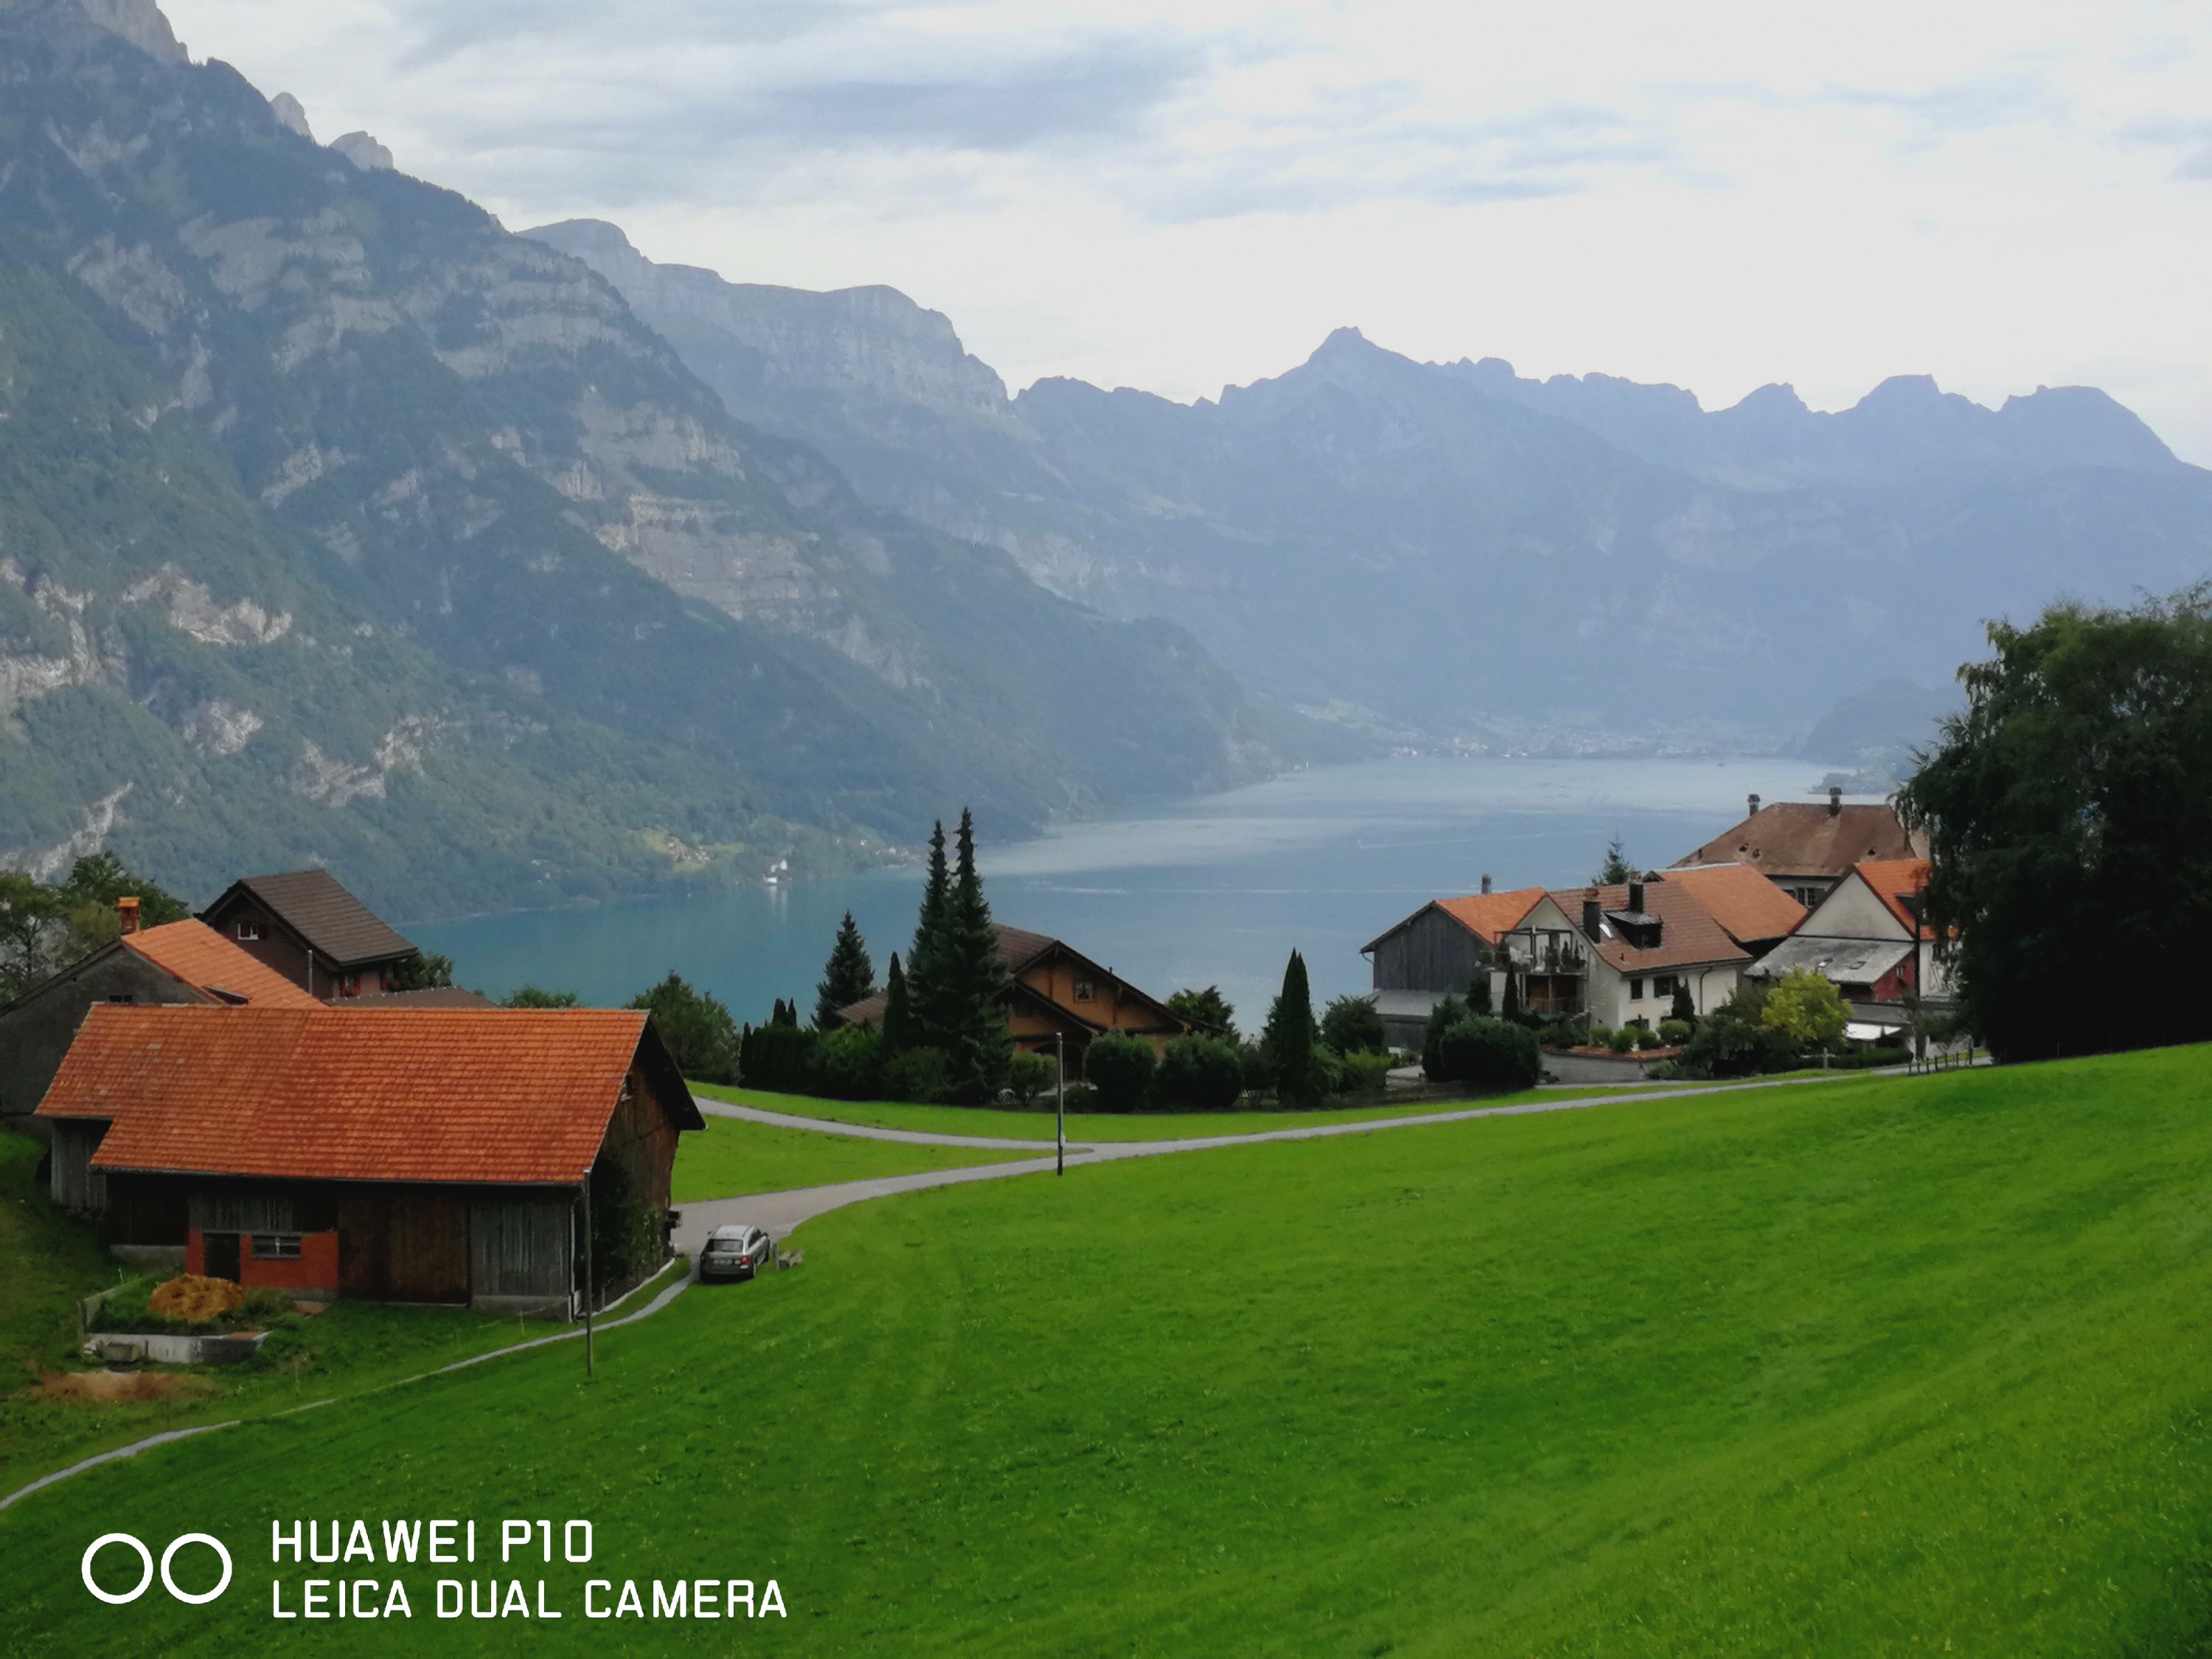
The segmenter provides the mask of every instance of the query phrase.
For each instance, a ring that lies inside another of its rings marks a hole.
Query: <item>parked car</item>
[[[720,1279],[750,1279],[774,1261],[774,1243],[768,1232],[750,1224],[733,1224],[714,1228],[708,1235],[698,1264],[701,1280]]]

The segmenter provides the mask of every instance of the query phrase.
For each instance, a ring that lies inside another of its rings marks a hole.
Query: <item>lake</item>
[[[1611,761],[1419,758],[1314,769],[1241,790],[1151,806],[1123,817],[1058,828],[1039,839],[980,848],[988,895],[997,920],[1058,937],[1158,997],[1184,986],[1220,985],[1248,1030],[1257,1029],[1292,947],[1304,951],[1316,1000],[1369,988],[1361,946],[1431,897],[1475,891],[1485,872],[1501,887],[1571,885],[1589,879],[1617,836],[1632,864],[1662,867],[1741,817],[1749,792],[1772,800],[1815,798],[1819,769],[1809,763],[1763,758]],[[806,1015],[839,919],[849,908],[866,935],[879,973],[911,938],[921,872],[907,870],[686,897],[424,923],[406,930],[422,947],[453,957],[459,981],[499,996],[524,983],[576,991],[587,1004],[616,1005],[672,969],[720,997],[743,1021],[762,1022],[776,996],[797,998]]]

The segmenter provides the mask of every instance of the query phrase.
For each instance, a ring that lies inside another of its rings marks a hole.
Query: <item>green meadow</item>
[[[1379,1121],[1467,1109],[1618,1093],[1659,1092],[1698,1085],[1599,1085],[1571,1091],[1534,1090],[1468,1098],[1322,1109],[1257,1110],[1206,1113],[1069,1114],[1066,1131],[1070,1145],[1207,1138],[1345,1122]],[[869,1127],[968,1136],[1051,1141],[1056,1129],[1051,1108],[1030,1111],[886,1102],[847,1102],[695,1082],[690,1085],[694,1095],[801,1117]]]
[[[2212,1050],[1907,1079],[1850,1081],[1180,1155],[933,1191],[837,1211],[805,1227],[806,1267],[750,1285],[690,1290],[659,1316],[602,1336],[593,1381],[574,1343],[172,1446],[82,1476],[0,1514],[9,1654],[726,1652],[804,1655],[2166,1655],[2212,1645]],[[483,1541],[473,1567],[403,1567],[413,1620],[271,1623],[272,1593],[296,1611],[309,1567],[269,1563],[270,1521],[475,1518]],[[231,1592],[210,1606],[98,1604],[78,1583],[80,1553],[106,1530],[222,1536],[239,1564]],[[582,1618],[585,1579],[678,1579],[777,1581],[789,1619],[734,1623]],[[557,1621],[434,1618],[432,1579],[544,1578]],[[499,1565],[494,1540],[504,1518],[592,1521],[593,1563]]]
[[[681,1203],[1034,1158],[1036,1152],[934,1146],[816,1133],[708,1115],[705,1130],[682,1135],[672,1181],[674,1201]]]

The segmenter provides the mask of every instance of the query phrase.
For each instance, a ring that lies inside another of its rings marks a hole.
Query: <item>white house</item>
[[[1703,1015],[1728,1000],[1753,958],[1698,901],[1688,884],[1656,872],[1623,884],[1547,892],[1502,939],[1526,1006],[1534,1011],[1563,1016],[1586,1012],[1595,1024],[1655,1024],[1670,1016],[1677,988],[1686,990],[1692,1012]]]
[[[1951,992],[1948,974],[1936,956],[1935,933],[1920,920],[1920,896],[1927,883],[1929,864],[1924,858],[1861,861],[1815,907],[1790,937],[1759,960],[1748,976],[1771,981],[1803,968],[1824,974],[1854,1006],[1854,1035],[1869,1037],[1905,1024],[1906,998],[1945,1000]]]

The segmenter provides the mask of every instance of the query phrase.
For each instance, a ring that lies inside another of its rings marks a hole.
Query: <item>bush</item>
[[[1750,982],[1741,985],[1729,1002],[1704,1017],[1679,1062],[1682,1073],[1690,1077],[1732,1078],[1790,1069],[1799,1063],[1798,1046],[1784,1033],[1769,1028],[1763,1020],[1767,994],[1765,987]]]
[[[1333,999],[1326,1006],[1320,1023],[1320,1035],[1324,1044],[1338,1055],[1384,1050],[1388,1044],[1382,1020],[1374,1000],[1369,996],[1347,996]]]
[[[1239,1063],[1243,1075],[1243,1088],[1246,1094],[1256,1097],[1268,1093],[1273,1089],[1276,1073],[1271,1057],[1259,1043],[1255,1042],[1241,1044],[1238,1050]]]
[[[1635,1047],[1639,1051],[1656,1050],[1663,1045],[1663,1039],[1660,1033],[1648,1026],[1638,1026],[1635,1034]]]
[[[1148,1103],[1159,1059],[1150,1042],[1109,1031],[1092,1040],[1083,1062],[1085,1079],[1097,1091],[1100,1109],[1112,1114],[1139,1111]]]
[[[739,1075],[746,1087],[772,1091],[804,1094],[814,1092],[817,1086],[816,1059],[820,1034],[793,1025],[777,1023],[749,1030],[741,1039]]]
[[[1533,1032],[1511,1021],[1478,1019],[1469,1015],[1447,1030],[1437,1040],[1433,1056],[1423,1063],[1431,1080],[1466,1083],[1490,1090],[1516,1090],[1532,1087],[1541,1077],[1540,1054]]]
[[[896,1102],[928,1104],[944,1101],[949,1087],[950,1067],[944,1052],[933,1047],[918,1047],[904,1050],[883,1063],[882,1083],[885,1097]]]
[[[1610,1047],[1613,1034],[1612,1029],[1604,1025],[1593,1023],[1587,1034],[1582,1040],[1587,1046],[1604,1048]]]
[[[1097,1090],[1087,1084],[1078,1083],[1066,1085],[1064,1097],[1064,1110],[1070,1115],[1096,1113],[1100,1109]]]
[[[1609,1034],[1607,1045],[1614,1054],[1627,1054],[1636,1046],[1638,1036],[1637,1029],[1628,1025],[1623,1025]]]
[[[1688,1042],[1693,1035],[1694,1028],[1691,1022],[1682,1019],[1670,1018],[1662,1022],[1658,1028],[1659,1036],[1666,1046],[1680,1047]]]
[[[1059,1068],[1054,1060],[1039,1053],[1018,1052],[1010,1059],[1008,1072],[1008,1086],[1019,1109],[1029,1109],[1039,1097],[1051,1094],[1059,1077]]]
[[[1192,1035],[1172,1039],[1159,1059],[1155,1087],[1163,1103],[1197,1112],[1232,1109],[1243,1091],[1245,1083],[1243,1059],[1237,1046],[1224,1040]]]
[[[1425,1025],[1421,1051],[1421,1062],[1426,1073],[1432,1079],[1437,1075],[1432,1065],[1438,1042],[1445,1032],[1470,1017],[1467,1006],[1459,998],[1447,994],[1435,1004]]]
[[[849,1025],[815,1036],[813,1057],[816,1090],[825,1097],[851,1101],[878,1098],[884,1084],[880,1034],[872,1027]],[[773,1028],[786,1032],[791,1028]]]
[[[1807,968],[1791,970],[1768,994],[1760,1018],[1769,1030],[1778,1032],[1803,1048],[1827,1048],[1839,1043],[1850,1013],[1834,983],[1820,974]]]
[[[1344,1055],[1341,1060],[1340,1091],[1349,1094],[1379,1093],[1387,1087],[1387,1076],[1395,1061],[1387,1052],[1359,1051]]]
[[[738,1083],[742,1069],[739,1032],[727,1008],[711,994],[698,992],[672,970],[664,980],[633,999],[629,1006],[647,1011],[660,1037],[684,1077],[721,1084]]]

